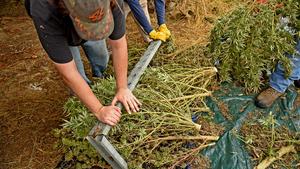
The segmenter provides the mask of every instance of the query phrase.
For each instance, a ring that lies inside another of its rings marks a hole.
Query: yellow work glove
[[[169,29],[167,28],[166,24],[163,24],[159,26],[158,31],[164,33],[166,35],[167,39],[171,36],[171,33]]]
[[[163,40],[161,41],[165,42],[167,38],[165,34],[161,32],[157,32],[156,30],[153,30],[149,33],[149,37],[154,40]]]

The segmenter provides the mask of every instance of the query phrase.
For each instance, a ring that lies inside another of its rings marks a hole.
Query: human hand
[[[98,120],[111,126],[115,126],[120,120],[121,116],[121,109],[116,106],[112,106],[113,105],[109,106],[104,106],[99,109],[95,114]]]
[[[134,112],[138,112],[139,110],[139,106],[141,106],[141,104],[138,100],[132,93],[128,88],[121,88],[123,89],[118,89],[117,93],[112,102],[112,106],[116,105],[116,104],[118,101],[122,103],[128,113],[131,114],[132,110]]]

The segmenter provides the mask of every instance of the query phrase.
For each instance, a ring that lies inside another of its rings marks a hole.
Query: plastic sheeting
[[[271,108],[265,109],[259,109],[254,104],[255,95],[246,95],[243,93],[241,88],[237,88],[230,84],[223,84],[221,88],[213,93],[213,96],[208,98],[206,102],[208,106],[214,113],[214,122],[225,127],[225,131],[213,147],[210,147],[202,151],[203,155],[208,157],[211,161],[211,169],[252,169],[254,164],[251,163],[251,157],[247,151],[244,143],[237,137],[243,124],[248,120],[248,114],[251,112],[261,112],[267,116],[271,111],[278,125],[286,125],[292,132],[300,132],[300,106],[294,107],[297,96],[297,92],[292,88],[288,89],[285,95],[276,101]],[[220,102],[221,102],[227,106],[230,117],[228,120],[221,111]]]

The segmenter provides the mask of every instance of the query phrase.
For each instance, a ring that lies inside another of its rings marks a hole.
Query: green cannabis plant
[[[193,164],[197,166],[208,167],[209,164],[203,162],[204,158],[199,156],[199,152],[206,147],[213,145],[218,138],[214,133],[201,128],[201,125],[192,121],[192,114],[209,111],[204,102],[204,97],[212,94],[207,89],[216,73],[216,69],[212,67],[181,67],[175,64],[157,68],[152,68],[148,70],[142,78],[140,83],[135,90],[135,94],[143,103],[142,110],[138,113],[131,114],[123,113],[120,123],[110,131],[109,136],[110,141],[125,159],[131,169],[154,168],[167,168],[184,167],[188,164]],[[61,129],[56,130],[56,136],[60,138],[58,145],[65,154],[65,161],[73,161],[76,168],[90,168],[94,167],[109,168],[109,167],[91,146],[85,138],[97,120],[91,114],[77,99],[73,98],[66,103],[65,107],[68,117]],[[101,81],[93,86],[93,90],[97,97],[105,103],[103,104],[109,104],[114,95],[115,88],[114,79],[111,78]]]
[[[236,82],[244,86],[247,92],[257,92],[260,88],[263,82],[263,79],[266,72],[272,72],[277,63],[282,64],[285,69],[286,78],[291,72],[291,64],[286,54],[295,54],[295,38],[299,29],[299,13],[300,9],[299,0],[270,0],[264,4],[260,4],[256,2],[246,5],[240,7],[230,13],[219,19],[211,33],[208,54],[212,58],[214,63],[218,66],[221,81]],[[281,21],[283,18],[288,19],[287,25],[282,24]]]

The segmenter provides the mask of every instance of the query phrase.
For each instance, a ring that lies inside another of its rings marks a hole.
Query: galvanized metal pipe
[[[107,139],[106,137],[108,134],[111,128],[112,127],[108,125],[100,122],[98,122],[92,129],[87,137],[87,139],[90,143],[97,151],[113,168],[114,169],[128,169],[127,164],[120,154],[118,153],[112,145]],[[161,41],[154,41],[152,42],[151,42],[144,54],[131,72],[128,78],[128,88],[132,91],[136,86],[141,76],[144,72],[159,48],[161,44]],[[119,103],[116,105],[121,109],[122,109],[122,105]]]

